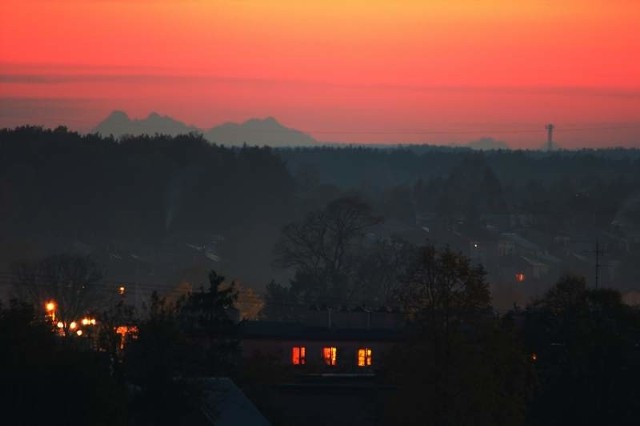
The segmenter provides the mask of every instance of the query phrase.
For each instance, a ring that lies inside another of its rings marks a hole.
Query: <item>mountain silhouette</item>
[[[227,145],[241,145],[245,143],[249,145],[265,145],[274,147],[297,146],[307,146],[317,143],[315,139],[303,132],[290,128],[284,126],[271,116],[264,119],[251,119],[240,124],[228,122],[215,127],[204,133],[205,138],[210,141],[215,143]]]
[[[104,136],[112,136],[118,138],[124,135],[131,135],[136,136],[145,134],[149,135],[162,134],[172,136],[194,132],[202,132],[194,126],[189,126],[184,123],[167,116],[163,116],[153,112],[143,119],[130,119],[128,115],[122,111],[113,111],[106,119],[99,123],[93,131]]]
[[[207,140],[213,143],[235,146],[244,144],[251,145],[279,147],[294,146],[308,146],[316,143],[316,140],[304,132],[284,126],[271,116],[264,119],[250,119],[240,124],[230,122],[205,130],[191,126],[167,116],[162,116],[156,113],[152,113],[146,118],[138,120],[130,118],[124,111],[113,111],[106,119],[99,123],[93,131],[104,136],[112,136],[117,138],[127,135],[135,136],[145,134],[149,135],[164,134],[172,136],[194,132],[202,133]]]

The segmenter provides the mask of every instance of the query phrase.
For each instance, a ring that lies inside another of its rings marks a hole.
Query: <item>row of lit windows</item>
[[[357,352],[357,365],[360,367],[372,366],[372,349],[368,348],[359,348]],[[337,365],[337,347],[322,347],[322,358],[325,364],[329,366],[333,366]],[[293,365],[302,365],[306,364],[306,348],[303,346],[294,346],[292,349],[292,353],[291,357]]]

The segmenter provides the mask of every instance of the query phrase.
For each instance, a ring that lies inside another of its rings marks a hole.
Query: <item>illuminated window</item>
[[[292,364],[295,365],[304,365],[306,362],[306,351],[305,347],[293,347],[292,350]]]
[[[372,364],[372,350],[369,348],[361,348],[359,349],[358,350],[358,357],[357,362],[359,367],[371,366]]]
[[[330,366],[334,366],[336,365],[337,353],[337,348],[335,347],[324,347],[323,350],[323,357],[325,364]]]

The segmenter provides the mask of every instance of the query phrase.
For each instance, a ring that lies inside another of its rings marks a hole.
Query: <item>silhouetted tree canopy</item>
[[[386,377],[397,389],[392,395],[386,411],[386,423],[404,425],[524,425],[526,402],[531,383],[531,372],[526,353],[511,324],[497,319],[490,308],[490,295],[482,269],[472,267],[468,259],[448,249],[438,250],[430,245],[417,249],[398,293],[410,321],[409,338],[396,345],[385,364]]]
[[[479,318],[491,311],[491,298],[488,284],[485,280],[485,272],[481,266],[472,266],[469,259],[447,248],[439,250],[432,246],[425,246],[417,249],[412,256],[412,260],[398,290],[397,295],[409,317],[418,325],[435,333],[446,333],[457,330],[471,320]]]
[[[154,241],[169,231],[214,233],[231,226],[235,228],[255,219],[272,220],[283,212],[293,188],[293,182],[282,162],[269,148],[248,147],[232,149],[212,145],[198,135],[125,137],[118,141],[94,135],[82,135],[64,130],[51,131],[35,127],[24,127],[13,130],[0,130],[0,182],[2,182],[0,224],[11,228],[2,230],[13,234],[94,237],[98,235],[111,239],[132,234],[141,239]]]
[[[78,341],[71,339],[60,340],[40,316],[41,310],[23,302],[13,300],[7,307],[0,305],[0,382],[4,422],[29,425],[35,424],[66,425],[72,424],[121,425],[127,422],[126,391],[122,383],[118,383],[110,373],[110,363],[105,354],[88,350]]]
[[[530,306],[526,313],[526,337],[531,351],[536,354],[536,365],[540,384],[530,410],[530,425],[563,425],[568,423],[590,425],[610,424],[630,425],[637,423],[636,414],[640,406],[640,393],[637,387],[640,371],[638,343],[640,339],[640,313],[637,309],[623,304],[619,292],[609,289],[588,289],[584,277],[568,275],[559,280],[545,295]]]
[[[155,293],[152,294],[147,316],[139,321],[139,337],[128,345],[125,354],[126,377],[139,388],[132,405],[132,415],[139,424],[191,424],[202,421],[203,398],[211,398],[203,390],[196,378],[233,376],[237,374],[236,367],[239,362],[239,348],[234,319],[233,303],[238,297],[233,285],[223,287],[224,277],[211,270],[209,277],[210,285],[208,289],[190,293],[173,303]]]

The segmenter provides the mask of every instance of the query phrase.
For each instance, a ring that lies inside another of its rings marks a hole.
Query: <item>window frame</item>
[[[322,358],[325,365],[333,367],[337,365],[337,347],[335,346],[323,346],[322,351]]]
[[[356,363],[359,368],[371,367],[373,364],[373,351],[371,347],[359,347],[357,351],[357,356]]]
[[[297,345],[299,346],[293,346],[291,352],[291,364],[296,366],[301,365],[306,365],[306,347],[301,345]]]

